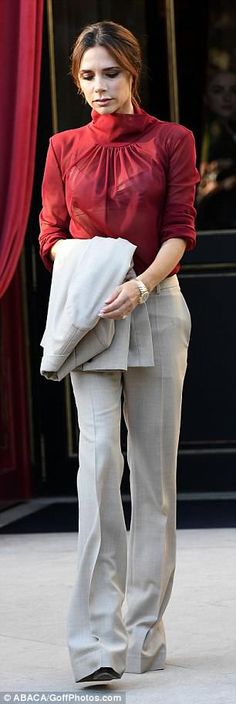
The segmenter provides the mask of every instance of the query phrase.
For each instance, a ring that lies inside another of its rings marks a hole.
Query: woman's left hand
[[[121,319],[129,314],[136,307],[139,302],[140,294],[139,289],[137,285],[134,280],[130,280],[117,287],[111,295],[105,302],[106,306],[105,304],[99,313],[100,318],[101,317],[112,319]]]

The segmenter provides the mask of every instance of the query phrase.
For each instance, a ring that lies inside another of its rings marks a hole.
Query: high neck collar
[[[141,107],[134,105],[134,113],[130,114],[123,113],[99,114],[96,110],[92,109],[91,116],[92,120],[89,125],[98,143],[110,145],[114,143],[118,145],[135,142],[139,136],[152,128],[158,119],[145,112]]]

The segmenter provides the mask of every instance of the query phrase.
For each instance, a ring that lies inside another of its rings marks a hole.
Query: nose
[[[231,98],[229,94],[225,94],[223,98],[223,102],[227,104],[229,104],[231,102]]]
[[[225,103],[230,104],[232,99],[231,92],[226,90],[225,90],[223,95],[223,99]]]
[[[101,75],[96,75],[95,78],[95,84],[94,88],[96,93],[104,92],[104,90],[106,90],[105,80],[103,76]]]

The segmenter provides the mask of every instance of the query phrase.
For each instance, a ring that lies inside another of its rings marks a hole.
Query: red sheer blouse
[[[88,125],[56,134],[50,140],[42,187],[43,206],[40,215],[40,254],[49,271],[53,266],[48,252],[57,240],[69,237],[78,238],[91,238],[95,235],[126,238],[137,246],[134,258],[134,267],[137,274],[141,274],[153,261],[163,242],[169,238],[178,237],[186,239],[188,250],[195,246],[196,234],[194,225],[196,212],[194,207],[195,189],[200,177],[195,164],[196,159],[194,138],[191,131],[179,124],[161,121],[135,106],[133,115],[117,113],[101,115],[92,109],[92,120]],[[176,273],[180,267],[179,263],[171,273]]]

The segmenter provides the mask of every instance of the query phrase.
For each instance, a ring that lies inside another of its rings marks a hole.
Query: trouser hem
[[[71,659],[71,665],[74,676],[75,682],[77,683],[84,677],[89,675],[101,667],[111,667],[118,672],[121,676],[125,670],[124,659],[121,663],[121,659],[116,658],[116,656],[112,657],[105,653],[99,654],[93,653],[95,654],[86,655],[78,658],[78,663],[74,660],[73,662]]]
[[[143,673],[148,671],[165,670],[165,660],[155,660],[150,663],[146,660],[137,656],[129,656],[127,660],[125,672],[130,673]]]

